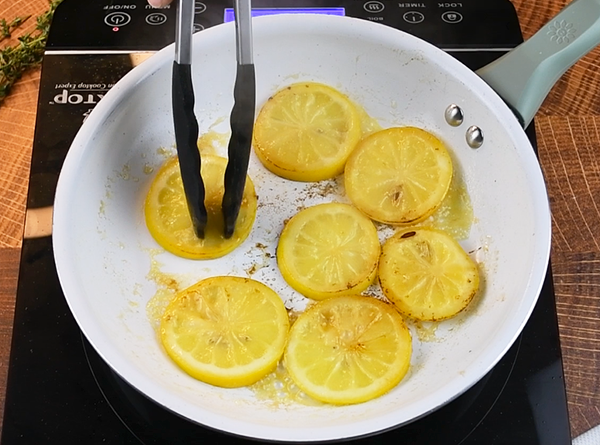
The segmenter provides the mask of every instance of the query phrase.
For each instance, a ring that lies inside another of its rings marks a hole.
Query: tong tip
[[[226,185],[222,205],[222,211],[224,224],[223,229],[224,229],[223,234],[226,239],[229,239],[233,235],[240,208],[240,204],[242,200],[243,187],[241,191],[234,189],[239,189],[239,184],[231,183],[231,179],[227,180],[229,176],[226,172]]]
[[[193,227],[195,235],[200,239],[204,239],[205,235],[204,225],[198,220],[195,217],[193,220]]]
[[[234,232],[235,226],[235,221],[225,221],[224,228],[224,237],[227,239],[231,238]]]

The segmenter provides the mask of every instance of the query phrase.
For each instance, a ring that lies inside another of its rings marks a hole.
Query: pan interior
[[[251,276],[276,290],[290,308],[302,310],[306,301],[287,286],[277,270],[275,258],[276,239],[285,221],[301,207],[326,201],[347,199],[340,192],[316,193],[318,186],[281,180],[264,169],[253,154],[249,171],[261,202],[253,232],[243,245],[224,260],[193,262],[160,251],[146,229],[143,217],[143,202],[154,172],[174,146],[169,84],[174,48],[168,47],[132,71],[112,89],[91,114],[74,141],[61,174],[55,203],[54,246],[59,278],[71,310],[90,343],[118,374],[153,400],[188,419],[221,430],[255,438],[287,441],[340,439],[372,433],[415,420],[461,394],[480,379],[501,358],[519,334],[535,304],[546,271],[550,241],[550,221],[547,197],[539,165],[524,133],[502,100],[467,68],[434,47],[394,29],[356,19],[326,16],[281,15],[255,19],[254,38],[258,108],[279,88],[304,79],[328,84],[347,94],[383,126],[415,125],[433,132],[451,147],[456,166],[464,176],[476,219],[470,237],[461,243],[481,264],[484,290],[467,312],[437,326],[434,339],[422,342],[413,328],[414,353],[409,374],[393,391],[371,402],[347,407],[282,405],[258,399],[252,389],[219,389],[189,378],[167,358],[146,313],[146,305],[159,288],[157,277],[170,277],[182,288],[204,277],[221,274]],[[193,63],[196,110],[201,132],[227,133],[235,72],[234,24],[226,24],[195,34]],[[473,151],[465,142],[465,131],[471,124],[481,127],[486,137],[482,148]],[[447,125],[443,111],[453,102],[465,111],[464,123],[457,128]]]

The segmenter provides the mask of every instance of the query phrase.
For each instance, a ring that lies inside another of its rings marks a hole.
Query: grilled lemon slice
[[[381,249],[376,229],[371,220],[354,207],[344,203],[326,203],[304,209],[287,222],[280,236],[277,252],[278,266],[283,277],[293,288],[308,298],[319,300],[339,295],[362,292],[374,281]]]
[[[415,228],[400,231],[384,243],[379,266],[379,279],[384,295],[405,315],[422,321],[435,321],[450,318],[465,308],[476,294],[479,284],[479,274],[477,266],[462,248],[452,237],[441,231],[428,228]]]
[[[151,234],[158,244],[168,251],[179,256],[192,259],[210,259],[220,257],[232,251],[245,240],[251,231],[257,210],[257,198],[252,180],[247,176],[241,207],[233,235],[228,239],[223,236],[224,221],[221,210],[221,205],[224,191],[223,180],[228,159],[212,155],[202,155],[201,172],[206,191],[205,204],[208,216],[204,239],[198,239],[194,232],[186,201],[177,157],[170,159],[161,167],[152,183],[145,202],[145,216],[146,224]]]
[[[287,312],[281,299],[274,291],[260,282],[245,278],[226,276],[219,276],[206,279],[180,292],[168,306],[161,320],[160,338],[167,353],[185,372],[204,382],[223,387],[238,387],[254,383],[274,369],[283,352],[289,328]]]
[[[410,333],[400,315],[392,305],[370,297],[354,296],[342,296],[319,302],[300,315],[291,328],[284,356],[284,364],[295,383],[307,394],[320,401],[335,404],[351,404],[364,402],[382,395],[398,384],[405,375],[409,367],[412,348]]]
[[[443,143],[431,133],[415,127],[399,127],[386,129],[372,134],[361,141],[348,159],[345,169],[345,185],[347,194],[353,203],[368,216],[377,221],[390,224],[408,224],[422,221],[430,215],[439,207],[449,188],[453,171],[451,159]]]
[[[361,119],[358,110],[346,96],[331,87],[319,83],[305,82],[291,85],[281,90],[271,97],[261,109],[254,127],[254,148],[258,157],[265,167],[277,175],[287,179],[299,181],[316,181],[331,178],[343,172],[345,162],[361,137]]]

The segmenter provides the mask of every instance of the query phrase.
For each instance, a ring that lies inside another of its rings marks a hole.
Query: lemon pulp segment
[[[152,183],[145,202],[145,214],[146,224],[153,238],[166,250],[178,256],[193,259],[208,259],[220,257],[232,251],[246,239],[252,228],[257,208],[257,197],[252,180],[247,176],[240,210],[233,235],[228,239],[224,237],[224,223],[221,206],[224,191],[223,180],[228,159],[212,155],[202,155],[201,173],[205,187],[205,204],[208,216],[204,239],[199,239],[194,232],[186,201],[177,157],[170,159],[161,167]]]
[[[319,401],[335,404],[347,404],[360,403],[382,395],[398,384],[405,375],[409,367],[412,348],[410,333],[399,313],[389,304],[372,298],[352,295],[337,297],[319,302],[300,315],[292,326],[284,355],[284,363],[291,377],[302,390]]]
[[[277,260],[280,271],[285,280],[296,290],[307,297],[318,300],[345,294],[362,292],[374,281],[381,249],[376,229],[371,220],[351,205],[340,203],[326,203],[304,209],[289,220],[281,233],[277,250]]]
[[[319,83],[305,82],[291,85],[279,91],[264,104],[256,120],[254,131],[254,148],[258,157],[266,168],[283,178],[300,181],[316,181],[331,178],[343,172],[345,162],[361,137],[361,120],[359,112],[351,101],[345,95],[330,87]]]
[[[253,384],[274,369],[283,352],[289,328],[287,313],[282,300],[272,289],[257,281],[242,277],[220,276],[206,279],[180,292],[168,306],[161,320],[160,337],[166,352],[189,375],[204,382],[223,387],[238,387]]]
[[[431,133],[415,127],[396,127],[380,131],[372,134],[361,141],[348,159],[345,169],[345,185],[348,196],[357,207],[374,220],[390,224],[406,224],[419,222],[433,213],[441,203],[447,192],[452,178],[452,161],[443,143]]]
[[[465,308],[477,292],[479,285],[479,274],[477,265],[452,237],[441,231],[429,228],[416,228],[402,230],[387,240],[383,245],[379,268],[379,279],[384,295],[405,315],[422,321],[435,321],[450,318]]]

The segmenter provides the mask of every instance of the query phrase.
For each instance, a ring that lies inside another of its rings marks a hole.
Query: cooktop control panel
[[[438,0],[407,1],[401,0],[252,0],[253,16],[289,13],[331,14],[354,17],[387,25],[410,33],[446,50],[475,49],[508,49],[519,43],[520,30],[514,8],[509,0],[463,0],[455,3]],[[107,0],[99,2],[90,2],[75,0],[63,0],[61,17],[55,17],[56,21],[65,21],[64,26],[52,26],[46,49],[51,51],[70,50],[118,50],[155,51],[173,42],[175,33],[175,1],[165,8],[153,8],[144,0]],[[232,0],[195,0],[194,30],[200,32],[205,29],[234,19]]]

